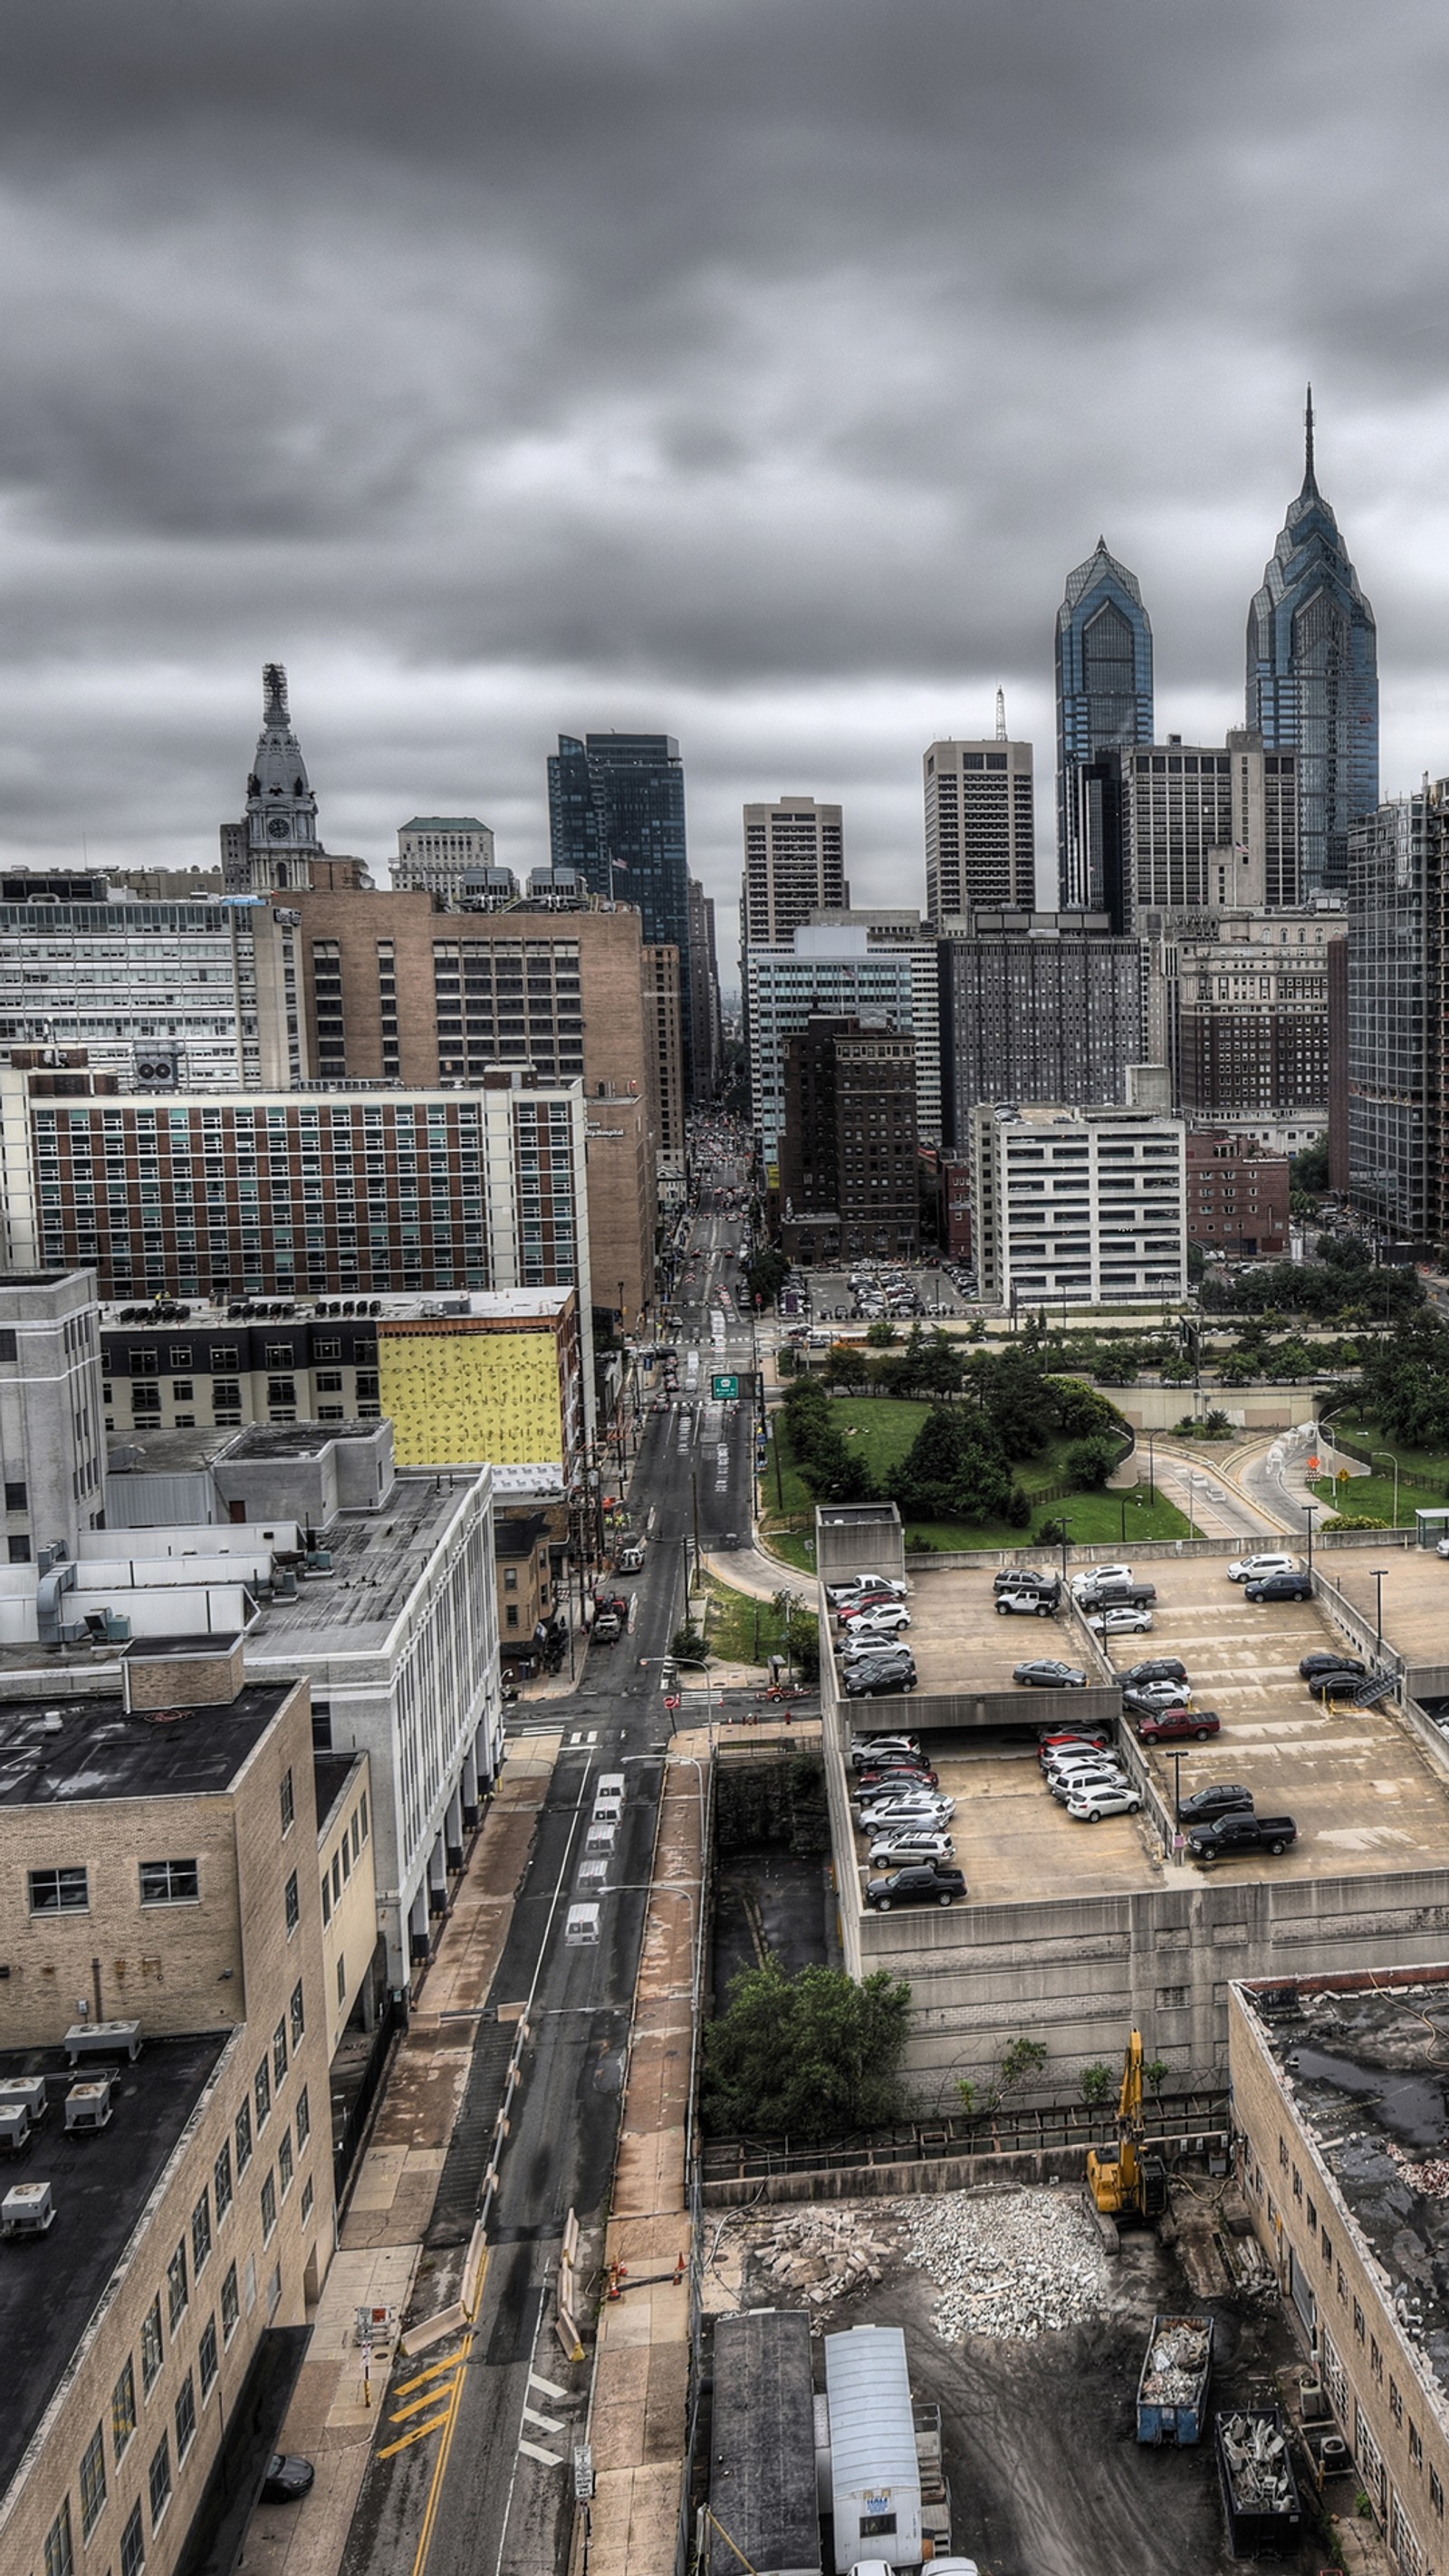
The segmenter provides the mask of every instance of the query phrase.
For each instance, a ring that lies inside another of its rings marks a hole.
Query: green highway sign
[[[739,1399],[739,1380],[737,1374],[715,1374],[712,1379],[713,1398],[717,1401],[731,1401]]]

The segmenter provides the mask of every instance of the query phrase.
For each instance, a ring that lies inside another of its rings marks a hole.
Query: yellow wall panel
[[[475,1461],[517,1465],[562,1459],[563,1441],[558,1359],[553,1336],[543,1333],[429,1325],[379,1329],[380,1409],[394,1421],[395,1456],[400,1465],[437,1466]]]

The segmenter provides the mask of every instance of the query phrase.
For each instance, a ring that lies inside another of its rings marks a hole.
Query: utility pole
[[[697,1472],[691,1469],[691,1485],[693,1532],[695,1567],[695,1582],[697,1587],[700,1579],[701,1560]]]

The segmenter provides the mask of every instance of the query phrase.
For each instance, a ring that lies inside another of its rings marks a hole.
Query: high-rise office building
[[[798,927],[788,945],[751,947],[746,953],[746,1010],[753,1126],[762,1158],[773,1183],[785,1108],[785,1055],[791,1033],[804,1028],[812,1016],[850,1018],[915,1034],[916,988],[909,943],[877,943],[864,925]]]
[[[689,956],[689,905],[683,768],[676,739],[667,736],[608,733],[559,738],[559,750],[548,761],[551,854],[554,870],[574,869],[597,896],[636,906],[642,917],[646,944],[676,946],[684,967]]]
[[[1311,389],[1306,415],[1305,474],[1248,613],[1246,661],[1246,721],[1270,749],[1296,751],[1298,762],[1303,895],[1343,889],[1347,884],[1349,831],[1356,818],[1374,813],[1379,803],[1379,721],[1375,621],[1333,515],[1316,484]]]
[[[1348,1186],[1353,1209],[1384,1237],[1400,1242],[1439,1244],[1449,1224],[1449,1190],[1445,1175],[1446,979],[1445,890],[1449,864],[1449,779],[1376,808],[1350,835],[1347,905],[1347,1028]]]
[[[1329,977],[1333,948],[1343,944],[1344,916],[1324,901],[1307,910],[1250,908],[1147,912],[1139,920],[1147,966],[1149,1056],[1172,1072],[1174,1102],[1191,1123],[1233,1133],[1260,1150],[1292,1155],[1322,1137],[1329,1115]]]
[[[1139,940],[1111,936],[1105,916],[975,911],[938,942],[943,1141],[960,1154],[970,1150],[975,1110],[984,1103],[1049,1101],[1075,1105],[1126,1100],[1128,1066],[1144,1061],[1143,951]]]
[[[1004,1305],[1129,1304],[1182,1297],[1186,1284],[1185,1128],[1180,1120],[1149,1107],[978,1106],[972,1119],[973,1231],[982,1295]]]
[[[935,929],[981,904],[1033,907],[1035,900],[1033,757],[1030,743],[1007,741],[1003,708],[996,737],[988,741],[941,740],[930,745],[924,756],[926,917]]]
[[[838,912],[817,911],[806,926],[813,930],[864,929],[870,949],[891,952],[908,965],[912,995],[911,1022],[914,1045],[917,1133],[923,1143],[938,1144],[942,1131],[942,1075],[939,1024],[937,940],[918,914],[906,908],[854,907]]]
[[[818,804],[811,796],[782,796],[772,803],[750,803],[743,808],[745,857],[741,905],[741,946],[782,944],[817,910],[839,911],[850,903],[843,871],[843,811],[839,804]]]
[[[1164,744],[1120,754],[1126,927],[1138,927],[1146,910],[1158,907],[1200,909],[1292,906],[1298,898],[1297,755],[1266,750],[1259,734],[1232,732],[1224,747],[1185,746],[1177,735]]]
[[[1110,554],[1102,537],[1093,554],[1070,574],[1057,620],[1056,648],[1058,841],[1061,905],[1108,911],[1121,929],[1120,850],[1115,841],[1110,779],[1092,775],[1103,756],[1153,741],[1153,653],[1151,627],[1136,577]]]
[[[788,1038],[785,1054],[785,1110],[779,1160],[782,1249],[807,1266],[832,1267],[864,1256],[914,1260],[919,1251],[919,1198],[913,1039],[907,1030],[862,1026],[857,1020],[813,1016]]]
[[[689,879],[690,928],[689,975],[690,1053],[693,1071],[693,1097],[706,1102],[714,1096],[722,1065],[722,1037],[714,903],[698,880]]]

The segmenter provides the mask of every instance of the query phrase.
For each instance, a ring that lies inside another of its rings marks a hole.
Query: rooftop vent
[[[0,2201],[0,2235],[13,2238],[42,2235],[50,2229],[55,2215],[51,2186],[47,2181],[15,2185]]]
[[[44,2076],[0,2078],[0,2111],[19,2106],[25,2110],[32,2126],[45,2118],[47,2107],[47,2089]]]
[[[111,2102],[111,2078],[104,2077],[79,2082],[71,2086],[65,2100],[65,2128],[68,2133],[96,2133],[108,2125],[112,2115]]]
[[[31,2124],[27,2110],[23,2103],[0,2101],[0,2153],[17,2154],[28,2144]]]

